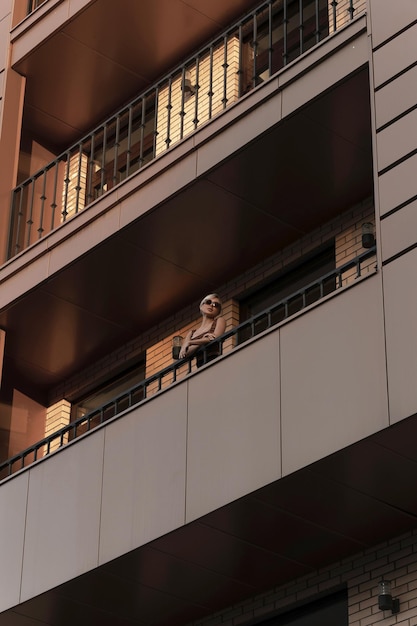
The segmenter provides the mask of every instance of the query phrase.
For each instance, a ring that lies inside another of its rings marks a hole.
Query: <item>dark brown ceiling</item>
[[[135,97],[177,64],[186,60],[189,55],[259,2],[250,0],[128,0],[95,0],[23,58],[12,60],[14,69],[27,77],[24,116],[24,134],[55,150],[63,150],[129,100]]]
[[[368,80],[367,69],[363,69],[225,160],[204,176],[58,273],[0,313],[0,325],[7,330],[6,355],[7,369],[33,394],[40,394],[132,338],[200,298],[201,294],[219,287],[291,242],[372,194],[372,167]]]
[[[213,512],[196,521],[61,586],[0,615],[0,626],[124,626],[181,626],[321,568],[337,562],[414,528],[417,522],[417,499],[415,489],[417,478],[417,417],[413,417]]]

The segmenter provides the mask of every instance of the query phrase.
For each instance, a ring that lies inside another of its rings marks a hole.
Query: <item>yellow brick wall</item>
[[[66,206],[66,219],[77,213],[85,207],[85,200],[87,179],[88,159],[87,155],[81,153],[77,153],[70,156],[65,175],[66,180],[64,180],[62,194],[62,206]],[[61,221],[64,221],[64,217],[61,213]]]
[[[198,85],[194,94],[187,94],[182,90],[183,77],[181,72],[170,83],[161,89],[158,96],[156,154],[158,155],[172,145],[195,130],[196,126],[207,121],[238,99],[239,82],[238,78],[239,62],[239,40],[234,37],[227,42],[225,55],[225,45],[219,45],[210,53],[200,59],[198,65],[194,64],[188,68],[188,74],[192,87]]]
[[[46,413],[45,437],[47,437],[70,423],[71,405],[67,400],[61,400],[53,405],[48,407]],[[59,443],[58,440],[51,445],[50,450],[51,452],[59,447]],[[63,441],[65,444],[68,440],[68,434],[65,434]]]
[[[337,235],[335,239],[336,265],[337,269],[358,256],[365,251],[362,245],[362,226],[366,223],[371,223],[374,227],[374,218],[371,212],[368,214],[352,217],[346,224],[343,232]],[[361,264],[361,273],[362,275],[373,271],[376,263],[376,257],[372,256]],[[342,280],[342,285],[345,286],[355,280],[357,275],[357,268],[353,268],[343,273]]]
[[[350,0],[339,0],[336,4],[336,30],[346,25],[351,20],[350,5]],[[354,9],[353,18],[355,18],[362,12],[366,10],[366,0],[354,0],[353,5]],[[328,6],[329,24],[329,32],[332,33],[335,31],[334,26],[334,7],[331,1],[329,0]]]

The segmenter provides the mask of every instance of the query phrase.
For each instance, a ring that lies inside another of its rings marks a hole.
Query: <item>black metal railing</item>
[[[210,343],[210,347],[200,348],[191,358],[177,361],[125,391],[100,407],[81,417],[0,464],[0,481],[48,454],[54,450],[63,447],[66,443],[95,428],[115,416],[149,398],[191,373],[195,367],[195,358],[199,353],[203,365],[212,358],[213,350],[217,346],[217,354],[221,356],[231,351],[237,346],[250,340],[260,333],[272,328],[289,317],[320,300],[336,290],[353,282],[365,273],[376,270],[375,247],[367,250],[363,253],[342,266],[328,273],[282,300],[253,316]]]
[[[12,257],[56,228],[168,149],[308,50],[355,16],[364,8],[365,0],[268,0],[236,23],[151,87],[45,166],[12,190],[8,258]],[[34,8],[40,3],[32,1],[29,6]]]
[[[31,13],[42,4],[47,0],[28,0],[27,14],[29,15]]]

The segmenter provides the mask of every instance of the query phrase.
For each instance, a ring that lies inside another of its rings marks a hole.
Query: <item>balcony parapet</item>
[[[69,442],[87,433],[137,405],[148,400],[158,393],[167,389],[173,384],[182,380],[195,371],[194,354],[192,359],[179,360],[152,375],[93,411],[72,422],[0,464],[0,481],[21,470],[64,446]],[[253,316],[224,334],[210,344],[210,349],[217,345],[219,358],[231,353],[236,347],[251,341],[260,335],[270,331],[294,316],[340,290],[349,286],[376,269],[375,258],[377,248],[373,247],[348,262],[274,304]],[[204,364],[208,364],[208,347],[198,349],[198,353],[202,355]]]

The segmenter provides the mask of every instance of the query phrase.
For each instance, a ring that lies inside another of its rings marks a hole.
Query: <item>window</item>
[[[271,312],[269,318],[266,314],[261,316],[255,321],[254,328],[243,328],[239,336],[239,342],[245,341],[252,336],[279,322],[330,293],[335,289],[335,280],[333,276],[321,283],[316,281],[335,269],[335,245],[333,241],[328,243],[313,253],[300,259],[297,263],[292,265],[278,275],[270,281],[240,300],[240,319],[241,323],[261,313],[265,310],[276,305]]]
[[[343,626],[348,626],[348,603],[347,590],[343,589],[329,596],[317,600],[265,621],[261,622],[258,626]]]
[[[143,393],[141,388],[134,392],[131,398],[123,394],[146,378],[145,377],[145,360],[143,357],[139,362],[98,386],[87,395],[79,399],[72,405],[71,416],[71,421],[74,421],[103,407],[103,415],[99,414],[92,420],[92,425],[96,425],[102,421],[109,419],[127,408],[131,405],[143,399]],[[77,435],[81,434],[81,430],[77,428]],[[121,396],[116,403],[115,399]]]

